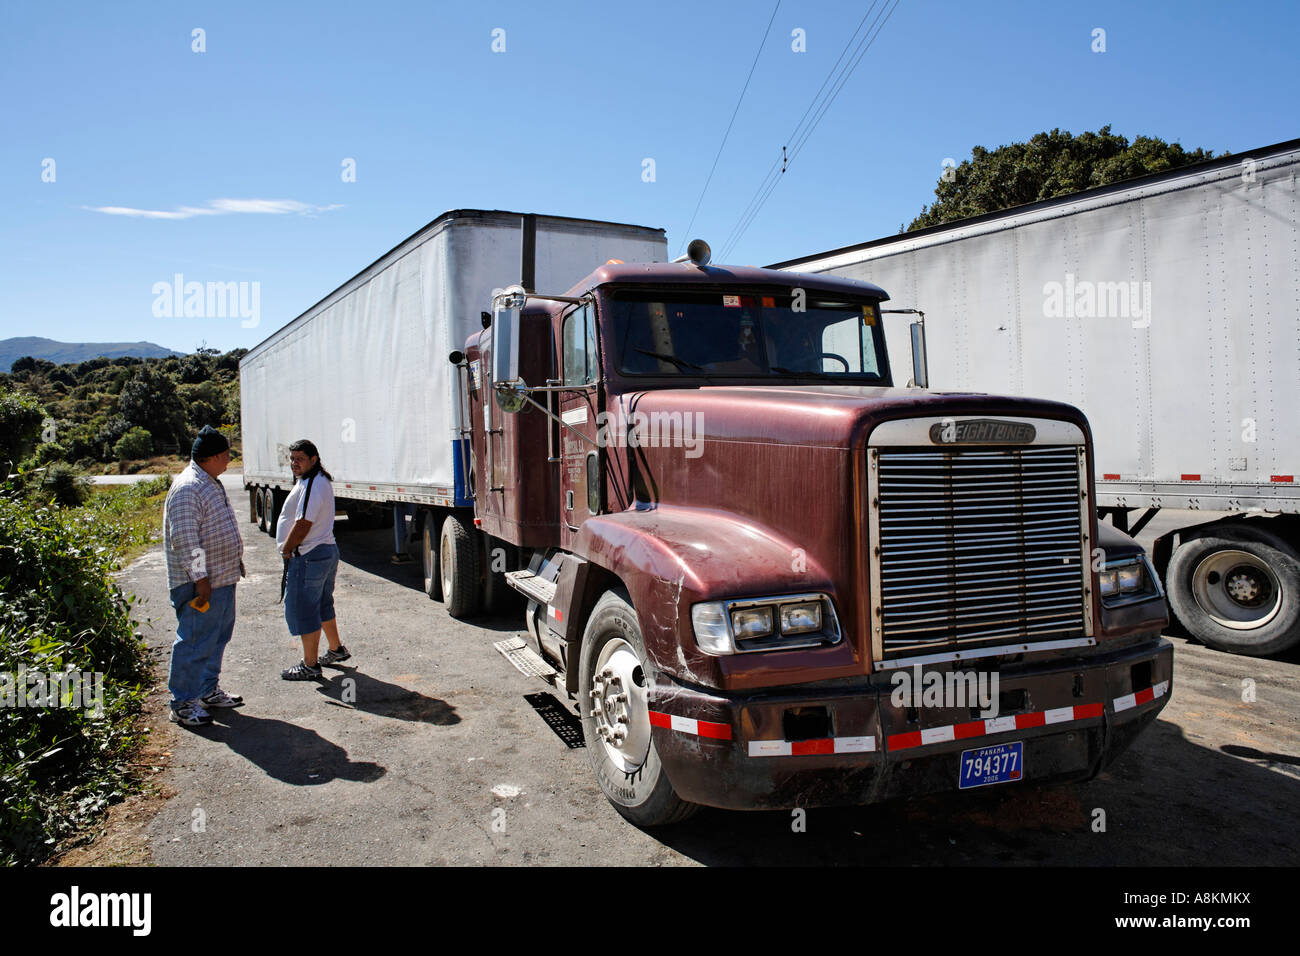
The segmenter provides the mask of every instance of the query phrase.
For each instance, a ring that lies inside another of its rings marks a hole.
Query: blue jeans
[[[172,648],[168,685],[173,701],[173,705],[202,696],[217,689],[225,649],[233,633],[236,607],[235,584],[212,589],[207,612],[200,612],[187,604],[198,594],[194,583],[187,583],[170,590],[170,599],[177,616],[177,633]]]
[[[291,559],[286,582],[285,602],[285,616],[291,635],[304,636],[320,630],[322,622],[334,619],[333,593],[339,554],[336,544],[322,544],[315,547],[307,554]]]

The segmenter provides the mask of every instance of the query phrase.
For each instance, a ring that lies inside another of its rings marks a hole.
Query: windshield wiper
[[[643,349],[634,347],[634,351],[638,352],[642,354],[672,363],[680,370],[689,369],[700,371],[708,371],[703,367],[679,358],[670,354],[650,351]]]
[[[804,371],[793,370],[788,368],[773,365],[769,367],[771,371],[787,375],[810,376],[821,378],[840,379],[846,373],[830,373],[823,371],[808,370]]]

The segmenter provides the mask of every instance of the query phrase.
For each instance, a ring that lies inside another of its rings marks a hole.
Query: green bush
[[[72,466],[59,462],[47,467],[43,484],[43,497],[52,497],[57,504],[66,507],[74,507],[82,504],[86,500],[88,483],[76,471]]]
[[[153,450],[153,438],[150,432],[142,427],[136,426],[129,429],[114,445],[114,453],[119,460],[140,459],[149,457]]]
[[[33,452],[40,436],[45,413],[40,403],[30,395],[9,391],[0,391],[0,468],[6,463],[15,464],[24,460]]]
[[[35,460],[38,465],[45,465],[53,462],[66,461],[68,456],[65,447],[60,443],[51,441],[42,443],[36,448]]]
[[[69,706],[71,693],[65,693],[62,706],[0,706],[0,864],[37,862],[47,856],[56,842],[84,825],[128,786],[129,776],[126,761],[137,740],[133,718],[140,710],[150,675],[146,648],[130,621],[130,598],[124,597],[112,580],[121,529],[113,514],[130,504],[126,494],[77,510],[32,505],[16,496],[8,483],[0,497],[0,675],[7,675],[11,694],[20,667],[28,673],[78,672],[101,675],[102,711]],[[131,488],[137,496],[147,489]]]

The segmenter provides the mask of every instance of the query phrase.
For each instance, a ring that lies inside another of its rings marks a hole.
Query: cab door
[[[557,425],[560,463],[560,512],[563,543],[569,545],[584,520],[594,512],[599,513],[604,491],[602,450],[597,447],[599,400],[599,371],[594,307],[590,302],[573,307],[562,316],[559,340],[560,357],[559,366],[562,389],[558,394],[559,416],[564,425]]]

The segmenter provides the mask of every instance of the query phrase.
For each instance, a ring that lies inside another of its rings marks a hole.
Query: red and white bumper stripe
[[[1009,716],[992,718],[891,735],[886,739],[889,751],[907,749],[932,744],[969,739],[1023,729],[1100,717],[1103,712],[1103,704],[1095,703]]]
[[[731,726],[727,724],[677,716],[651,710],[649,716],[651,725],[691,735],[715,739],[728,740],[732,738]]]
[[[1094,703],[975,721],[890,735],[886,739],[888,751],[904,750],[927,745],[970,739],[1037,727],[1098,718],[1103,715],[1103,703]],[[756,740],[748,741],[748,756],[753,757],[819,755],[872,752],[876,751],[876,738],[872,736],[826,738],[802,741]],[[692,719],[650,710],[650,725],[696,736],[726,740],[733,739],[729,724]],[[1113,711],[1120,712],[1149,703],[1169,692],[1169,681],[1163,681],[1149,688],[1113,699]]]
[[[875,738],[870,736],[828,738],[790,742],[782,740],[751,740],[748,745],[748,756],[753,757],[776,756],[794,756],[822,754],[858,753],[875,751]]]
[[[1113,708],[1115,712],[1127,710],[1150,702],[1168,692],[1169,681],[1163,681],[1150,688],[1117,698],[1113,701]]]

